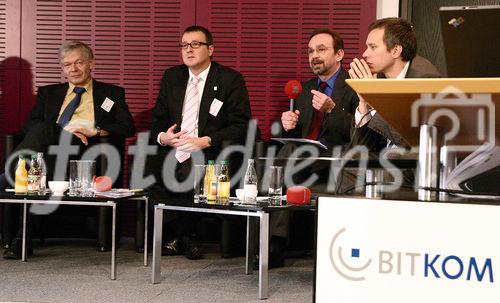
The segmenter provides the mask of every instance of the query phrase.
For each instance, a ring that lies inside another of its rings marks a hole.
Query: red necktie
[[[308,139],[317,140],[320,132],[324,116],[324,113],[314,109],[312,122],[311,123],[311,128],[310,132],[306,138]],[[327,83],[322,81],[319,85],[318,90],[324,93],[326,88],[329,87]]]

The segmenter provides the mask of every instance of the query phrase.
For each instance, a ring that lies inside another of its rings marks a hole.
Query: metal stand
[[[365,198],[379,199],[382,198],[383,189],[383,185],[381,184],[376,184],[378,183],[382,183],[384,178],[384,171],[381,169],[367,169],[366,174],[366,183],[374,183],[373,184],[367,185],[366,186]]]
[[[440,150],[440,168],[439,187],[442,189],[446,187],[446,183],[449,175],[453,169],[457,166],[457,155],[456,150],[451,149],[447,146],[443,146]],[[440,192],[440,198],[444,198],[447,197],[447,193],[443,192]]]
[[[418,196],[420,200],[428,201],[431,200],[436,199],[436,192],[423,189],[420,187],[437,187],[438,183],[439,162],[437,150],[437,129],[435,126],[427,125],[421,125],[420,129],[418,171]]]

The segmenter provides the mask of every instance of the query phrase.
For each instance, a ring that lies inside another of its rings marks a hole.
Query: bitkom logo
[[[336,244],[339,242],[338,239],[343,232],[347,229],[343,228],[336,233],[331,242],[330,247],[330,257],[331,263],[337,273],[346,279],[353,281],[360,281],[365,280],[364,270],[368,268],[372,261],[371,259],[368,259],[364,262],[362,261],[361,265],[354,265],[353,263],[361,263],[357,261],[361,259],[360,252],[360,248],[350,248],[350,254],[351,264],[346,261],[346,257],[344,257],[343,247]],[[356,259],[357,262],[352,262],[352,259]]]
[[[343,242],[340,238],[346,232],[346,228],[342,228],[335,233],[330,243],[329,252],[331,264],[335,271],[342,277],[351,281],[361,281],[371,278],[376,278],[377,275],[388,275],[412,277],[421,277],[431,279],[456,280],[472,281],[486,283],[494,283],[494,263],[492,257],[460,256],[452,254],[423,252],[401,251],[382,249],[372,250],[364,249],[360,246],[352,247],[345,247],[339,244]]]

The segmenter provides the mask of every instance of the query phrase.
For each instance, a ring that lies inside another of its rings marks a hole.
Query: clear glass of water
[[[69,195],[72,196],[77,196],[79,193],[81,185],[80,184],[80,180],[78,174],[78,161],[76,160],[70,160],[70,164],[69,187]]]
[[[269,204],[272,205],[282,205],[281,199],[282,195],[283,179],[283,167],[279,166],[271,166],[270,168],[269,187],[268,194],[269,200]]]
[[[205,193],[205,184],[204,184],[207,165],[195,165],[194,168],[194,203],[204,203],[207,201],[207,197]]]
[[[95,161],[91,160],[70,160],[69,195],[72,196],[89,196],[93,194],[94,183],[95,173]]]

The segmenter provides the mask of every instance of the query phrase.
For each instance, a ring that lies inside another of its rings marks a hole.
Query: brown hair
[[[402,51],[401,56],[404,61],[410,61],[416,56],[417,48],[417,44],[416,35],[411,24],[407,21],[405,19],[392,17],[393,18],[386,18],[377,20],[370,25],[369,28],[370,31],[375,29],[382,28],[384,29],[384,35],[383,39],[386,46],[389,51],[393,49],[395,45],[399,45],[402,47]]]
[[[328,34],[332,37],[333,41],[333,47],[335,52],[336,52],[340,49],[344,49],[344,44],[343,40],[339,34],[335,31],[331,29],[327,28],[317,28],[316,30],[315,28],[309,37],[309,41],[313,37],[319,34],[324,34],[322,33]]]
[[[213,44],[213,37],[210,31],[206,28],[202,26],[196,25],[195,25],[187,27],[184,31],[184,33],[193,32],[201,32],[205,35],[206,39],[207,47]]]

